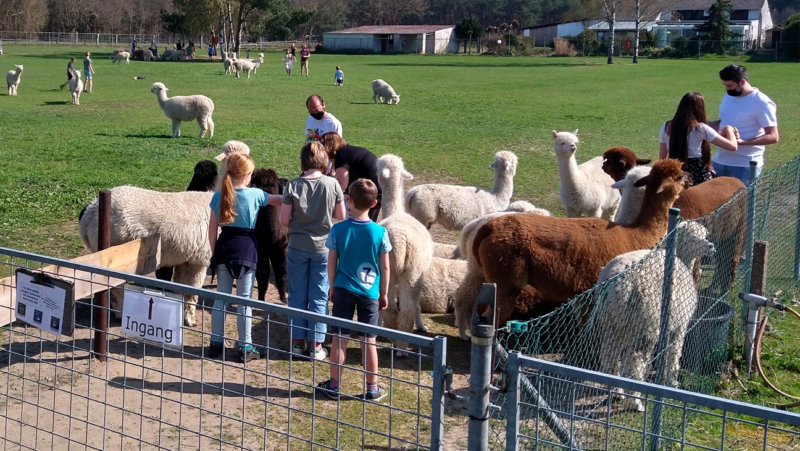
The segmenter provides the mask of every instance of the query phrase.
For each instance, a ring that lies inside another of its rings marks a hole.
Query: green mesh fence
[[[505,353],[516,350],[524,354],[579,367],[704,393],[713,392],[725,364],[734,352],[740,352],[743,341],[743,320],[746,310],[737,295],[749,289],[752,244],[755,239],[769,243],[767,282],[768,295],[778,292],[790,297],[796,295],[800,270],[798,218],[800,156],[778,168],[766,172],[752,185],[712,213],[694,221],[682,221],[654,250],[641,252],[626,260],[621,256],[618,271],[580,295],[550,314],[524,322],[511,321],[497,333],[496,374],[503,375]],[[576,393],[554,384],[539,388],[539,394],[552,409],[568,411],[574,406],[585,412],[604,416],[609,413],[639,426],[646,420],[639,409],[644,406],[628,396],[609,404],[607,398],[599,399],[593,390]],[[494,411],[490,429],[490,446],[494,449],[503,448],[505,441],[505,395],[502,390],[493,394],[492,404],[500,407]],[[682,421],[679,416],[664,415],[661,428],[668,433],[680,432]],[[664,343],[659,343],[663,299],[670,299]],[[619,431],[609,449],[627,449],[625,431]],[[605,443],[594,443],[590,434],[581,439],[583,448],[605,448]],[[533,395],[522,390],[521,401],[530,403]],[[580,438],[581,424],[572,424],[571,428]],[[667,244],[674,239],[674,248]]]

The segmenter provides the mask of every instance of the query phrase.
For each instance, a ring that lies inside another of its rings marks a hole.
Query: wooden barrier
[[[152,273],[158,266],[160,255],[160,236],[156,235],[132,241],[100,251],[75,258],[72,262],[101,267],[117,271],[142,275]],[[49,265],[35,270],[44,272],[52,276],[59,277],[74,283],[74,299],[80,299],[88,298],[98,292],[105,290],[110,286],[118,286],[124,284],[125,280],[56,265]],[[0,326],[4,326],[14,321],[16,286],[13,275],[0,281]]]

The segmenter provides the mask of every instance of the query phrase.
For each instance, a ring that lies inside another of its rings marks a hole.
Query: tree
[[[618,4],[618,0],[602,0],[602,7],[601,9],[608,24],[608,34],[607,39],[608,43],[607,60],[607,64],[613,64],[614,53],[615,31],[616,13]]]
[[[716,0],[710,7],[708,13],[708,19],[702,24],[695,27],[700,37],[708,42],[707,48],[711,51],[720,54],[724,53],[726,49],[728,41],[737,34],[732,32],[729,27],[730,21],[730,15],[733,9],[730,0]]]
[[[484,28],[475,16],[472,15],[463,17],[456,25],[454,31],[456,38],[464,40],[465,53],[469,47],[471,51],[471,44],[473,39],[480,43],[480,38],[483,34]]]
[[[783,39],[785,43],[787,54],[788,57],[794,59],[800,59],[800,13],[796,13],[787,20],[784,32]]]

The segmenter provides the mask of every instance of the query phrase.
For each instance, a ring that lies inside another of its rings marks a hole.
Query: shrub
[[[574,46],[567,39],[563,38],[554,38],[553,45],[554,43],[554,56],[576,56],[578,53]]]
[[[783,36],[783,41],[787,54],[790,59],[800,59],[800,13],[790,16],[786,23]]]

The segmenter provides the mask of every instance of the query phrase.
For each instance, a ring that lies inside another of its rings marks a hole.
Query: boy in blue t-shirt
[[[340,67],[340,66],[337,65],[336,67],[334,83],[335,86],[342,86],[343,84],[343,72]]]
[[[333,303],[333,317],[351,319],[356,311],[360,322],[378,326],[378,311],[388,308],[389,262],[388,252],[392,249],[386,229],[369,219],[369,210],[377,204],[377,187],[371,180],[362,178],[349,185],[349,197],[350,217],[332,227],[325,245],[329,249],[328,272],[331,290],[330,297]],[[341,328],[331,327],[333,333],[330,358],[330,379],[319,384],[320,390],[334,400],[339,397],[342,366],[345,360],[348,330]],[[363,338],[362,351],[364,355],[367,387],[361,398],[378,402],[388,393],[378,385],[378,359],[375,335],[366,334]]]

